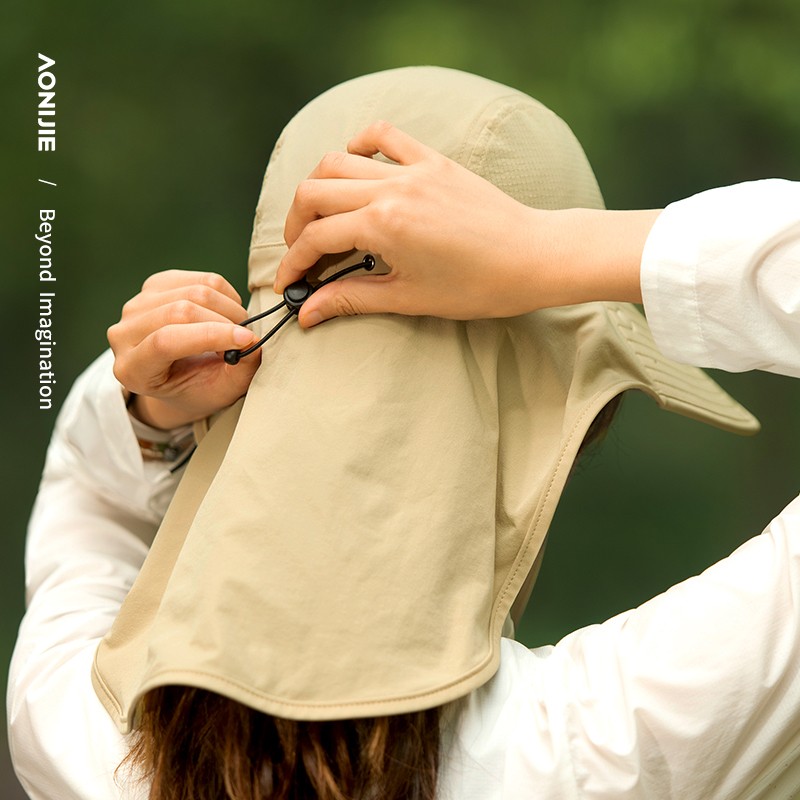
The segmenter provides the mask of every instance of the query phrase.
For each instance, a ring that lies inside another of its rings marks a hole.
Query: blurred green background
[[[569,122],[587,151],[610,208],[655,207],[712,186],[772,176],[800,179],[800,5],[794,0],[567,0],[553,2],[405,0],[401,3],[250,2],[38,3],[6,2],[1,60],[5,94],[0,140],[3,156],[3,279],[0,285],[5,352],[3,506],[8,512],[4,545],[0,658],[6,668],[23,608],[22,560],[25,528],[55,413],[38,411],[34,330],[37,314],[36,229],[38,208],[57,208],[56,367],[59,405],[75,376],[104,346],[104,332],[150,272],[173,267],[221,271],[244,292],[246,257],[253,212],[267,158],[281,127],[307,100],[341,80],[375,70],[409,64],[436,64],[472,71],[522,89],[543,101]],[[586,461],[569,487],[552,529],[546,562],[520,636],[529,645],[552,642],[568,631],[631,607],[720,558],[762,527],[797,491],[800,383],[769,375],[721,375],[718,379],[762,419],[763,433],[743,440],[661,412],[645,397],[629,397],[603,449]],[[57,152],[36,153],[37,51],[55,59],[57,81]],[[0,797],[22,798],[1,742]],[[38,177],[57,182],[57,189],[37,183]]]

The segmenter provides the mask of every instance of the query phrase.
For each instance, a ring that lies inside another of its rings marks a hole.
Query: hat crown
[[[359,77],[329,89],[299,111],[282,132],[269,162],[258,203],[250,250],[249,277],[251,291],[271,284],[286,248],[283,237],[284,223],[298,184],[307,177],[327,151],[346,151],[348,140],[369,124],[382,118],[484,178],[525,205],[550,209],[577,207],[603,208],[602,196],[586,156],[571,130],[559,117],[533,98],[499,83],[467,73],[439,67],[405,67]],[[335,255],[325,265],[339,264]]]

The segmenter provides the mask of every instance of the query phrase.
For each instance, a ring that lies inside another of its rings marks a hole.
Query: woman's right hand
[[[464,319],[512,316],[541,308],[595,300],[639,300],[639,266],[644,240],[658,212],[615,212],[579,209],[548,211],[526,207],[477,175],[385,122],[371,125],[352,139],[346,153],[330,153],[300,186],[286,220],[285,238],[289,248],[279,267],[275,283],[278,292],[301,277],[324,254],[358,249],[379,255],[392,268],[389,275],[350,278],[323,286],[305,302],[298,318],[305,328],[334,316],[382,312]],[[379,153],[396,163],[371,158]]]
[[[519,203],[487,181],[387,123],[376,123],[357,135],[348,146],[349,153],[329,153],[300,187],[286,221],[285,237],[290,249],[281,262],[275,285],[276,292],[300,278],[324,253],[343,252],[353,248],[378,254],[393,269],[390,275],[359,277],[333,283],[314,293],[301,309],[300,322],[304,327],[331,316],[383,311],[407,314],[429,314],[460,319],[510,315],[527,309],[510,307],[509,300],[520,293],[509,287],[523,272],[523,262],[530,257],[535,211]],[[372,158],[377,152],[394,161],[394,165]],[[494,284],[486,278],[494,273],[497,278]]]
[[[242,349],[253,343],[255,336],[250,330],[236,324],[248,316],[239,295],[226,279],[214,273],[170,270],[154,274],[145,281],[140,292],[124,305],[120,321],[108,329],[108,340],[115,357],[114,374],[126,390],[135,396],[129,408],[134,415],[151,426],[167,430],[204,418],[230,405],[245,393],[260,362],[260,350],[232,366],[225,363],[221,354],[228,349]]]

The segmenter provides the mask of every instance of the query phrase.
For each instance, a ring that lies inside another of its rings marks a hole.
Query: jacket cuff
[[[176,488],[180,471],[171,472],[168,463],[144,460],[124,400],[122,387],[113,375],[113,353],[106,351],[77,379],[59,415],[49,451],[46,469],[67,468],[73,470],[77,479],[88,485],[114,505],[151,522],[160,522]],[[160,434],[153,429],[155,438]]]

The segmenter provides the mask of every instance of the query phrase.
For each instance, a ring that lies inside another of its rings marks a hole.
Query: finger
[[[281,260],[274,284],[274,290],[278,293],[282,293],[286,286],[300,279],[324,254],[346,252],[353,249],[360,250],[368,250],[376,255],[380,255],[381,249],[377,240],[370,240],[368,246],[364,234],[364,208],[355,211],[322,218],[309,222]]]
[[[254,343],[256,336],[248,329],[228,323],[212,322],[202,322],[186,325],[176,324],[159,328],[144,339],[139,345],[123,352],[115,357],[114,374],[123,386],[136,393],[146,393],[163,382],[171,372],[174,363],[180,359],[211,353],[221,353],[228,349],[242,349]]]
[[[287,216],[284,231],[285,240],[290,247],[297,239],[305,226],[310,222],[319,218],[352,211],[364,206],[374,197],[377,186],[376,181],[330,178],[332,179],[308,179],[297,186],[294,201]]]
[[[256,340],[255,334],[247,329],[227,323],[213,322],[199,322],[187,325],[168,325],[160,328],[145,338],[135,350],[131,359],[153,365],[152,372],[156,374],[172,363],[181,359],[208,353],[221,353],[229,349],[243,349]]]
[[[125,319],[108,330],[108,338],[113,350],[117,352],[125,347],[134,347],[160,328],[172,325],[186,325],[203,322],[212,322],[229,324],[234,321],[224,315],[185,299],[181,299],[152,309]],[[237,317],[237,321],[241,321],[241,315]]]
[[[396,169],[396,165],[370,159],[366,159],[358,155],[342,152],[329,152],[323,157],[315,168],[309,175],[309,179],[334,178],[373,180],[391,176]]]
[[[208,272],[172,269],[156,273],[147,278],[142,287],[143,291],[164,291],[194,284],[205,285],[227,296],[236,302],[241,304],[242,300],[239,294],[225,278],[216,273]]]
[[[384,120],[371,125],[352,138],[348,144],[348,152],[355,155],[370,157],[380,153],[401,165],[408,165],[425,159],[438,153]]]
[[[316,291],[301,307],[299,318],[300,325],[305,328],[311,327],[325,320],[338,316],[350,316],[371,313],[389,312],[402,313],[399,306],[396,288],[390,285],[394,282],[391,275],[370,277],[357,277],[329,284]]]
[[[239,322],[247,316],[247,312],[239,301],[204,284],[193,284],[163,291],[147,290],[140,293],[123,305],[121,320],[126,321],[132,317],[144,314],[159,307],[182,302],[192,303],[200,307],[208,308],[233,322]]]

